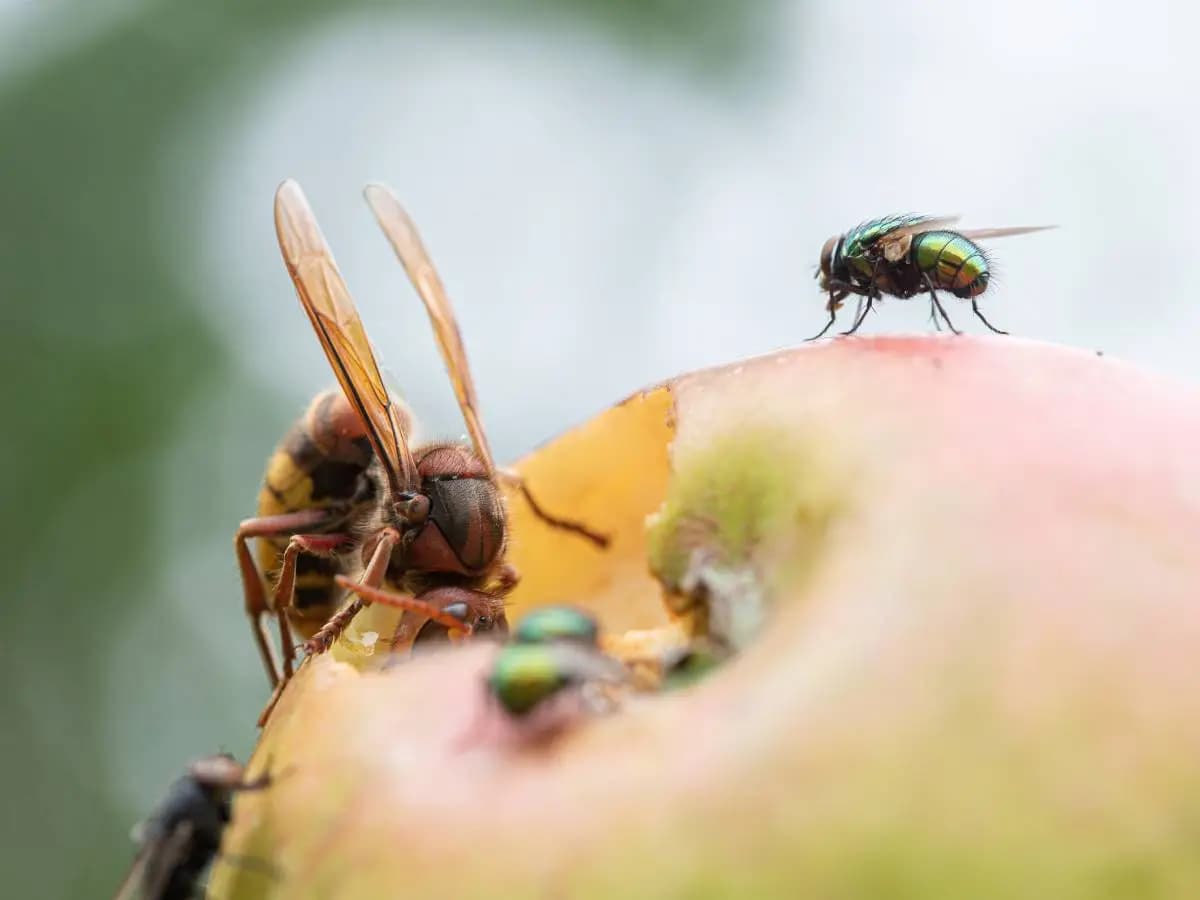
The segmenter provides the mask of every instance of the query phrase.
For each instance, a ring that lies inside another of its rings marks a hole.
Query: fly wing
[[[912,236],[916,234],[943,228],[956,222],[962,217],[958,215],[949,215],[945,216],[937,216],[925,217],[890,231],[882,237],[881,241],[889,240],[900,237]]]
[[[141,846],[135,859],[114,895],[114,900],[162,900],[173,873],[186,857],[193,838],[194,828],[189,821],[181,821],[167,834],[153,837]]]
[[[361,419],[374,449],[382,464],[393,492],[413,490],[419,486],[419,479],[404,428],[404,418],[390,397],[357,310],[303,192],[295,181],[287,180],[278,188],[275,203],[275,223],[281,251],[301,302],[347,398]]]
[[[371,184],[365,188],[364,195],[386,237],[406,271],[430,318],[439,348],[453,385],[456,397],[474,448],[490,474],[495,471],[494,461],[479,412],[479,406],[467,356],[452,305],[439,276],[414,224],[392,191],[382,184]]]
[[[1005,237],[1025,234],[1058,228],[1055,224],[1044,226],[1030,226],[976,229],[959,232],[962,236],[972,240],[979,240]]]
[[[130,866],[113,896],[113,900],[134,900],[142,895],[141,889],[146,865],[152,849],[148,844],[141,847]]]
[[[575,682],[596,681],[612,683],[620,683],[629,680],[629,672],[621,662],[603,653],[568,642],[559,641],[546,645],[546,651],[552,658],[559,672]]]
[[[888,231],[875,242],[875,249],[882,253],[883,257],[890,262],[896,262],[907,253],[912,237],[917,234],[940,229],[959,221],[960,215],[925,217]]]
[[[186,820],[178,823],[163,839],[152,856],[147,867],[149,879],[144,884],[143,900],[161,900],[165,895],[172,876],[180,865],[187,857],[192,846],[195,829],[192,823]]]

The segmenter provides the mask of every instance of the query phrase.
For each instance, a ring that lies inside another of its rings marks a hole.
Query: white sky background
[[[284,176],[300,179],[330,240],[384,363],[432,435],[455,436],[463,430],[424,313],[360,197],[364,182],[384,179],[396,188],[417,221],[457,306],[493,445],[508,460],[646,384],[681,371],[798,344],[825,322],[812,271],[822,242],[861,220],[892,212],[961,213],[967,226],[1058,223],[1060,230],[992,243],[998,275],[982,304],[992,321],[1016,334],[1104,350],[1160,371],[1200,379],[1200,305],[1191,299],[1193,212],[1200,209],[1200,150],[1193,94],[1200,72],[1193,50],[1200,14],[1184,3],[1035,3],[780,3],[777,22],[755,53],[758,79],[720,93],[672,63],[633,52],[581,24],[509,27],[478,17],[354,19],[321,28],[285,53],[256,88],[220,89],[202,109],[180,111],[184,131],[162,149],[162,227],[179,228],[178,184],[201,184],[203,244],[178,264],[249,373],[279,391],[297,411],[332,378],[279,260],[271,219],[271,194]],[[157,588],[169,602],[147,608],[112,649],[110,761],[134,808],[145,808],[177,765],[225,734],[247,735],[245,710],[265,688],[239,609],[229,542],[235,522],[251,512],[256,485],[239,486],[246,508],[199,510],[182,480],[178,496],[164,491],[163,520],[189,533]],[[184,471],[199,453],[236,461],[230,479],[263,461],[277,435],[259,435],[236,397],[206,398],[161,461],[164,472]],[[927,330],[927,305],[892,301],[869,319],[865,332]],[[0,23],[41,22],[14,0],[0,0]],[[968,307],[951,299],[948,309],[960,328],[981,332]],[[192,697],[188,719],[176,721],[179,696]],[[192,634],[185,647],[161,641],[164,634]],[[136,6],[112,0],[114,15]]]
[[[213,284],[214,314],[257,373],[295,395],[296,406],[330,378],[280,265],[270,224],[271,193],[282,176],[297,176],[308,192],[387,367],[435,433],[462,431],[421,309],[360,198],[361,185],[376,178],[392,183],[413,213],[455,300],[498,454],[508,459],[655,378],[800,342],[825,321],[811,271],[823,239],[866,218],[897,211],[963,214],[966,226],[1058,223],[1060,231],[993,242],[999,277],[983,303],[993,322],[1017,334],[1097,348],[1188,377],[1200,374],[1190,335],[1200,333],[1200,307],[1187,299],[1192,232],[1183,217],[1200,206],[1195,161],[1200,159],[1192,93],[1200,75],[1189,51],[1199,15],[1185,4],[1096,4],[1083,16],[1078,3],[897,3],[782,5],[764,78],[743,95],[716,96],[668,65],[645,60],[584,30],[498,30],[488,22],[353,19],[300,45],[238,110],[241,136],[212,163],[203,274]],[[892,302],[871,319],[868,331],[925,330],[927,304]],[[980,331],[968,308],[951,301],[958,326]],[[259,336],[269,329],[278,335],[274,352],[264,355]]]

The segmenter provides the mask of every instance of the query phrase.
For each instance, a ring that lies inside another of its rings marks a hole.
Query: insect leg
[[[545,511],[536,500],[521,475],[509,469],[497,469],[497,477],[518,488],[535,515],[551,527],[572,532],[590,541],[602,550],[610,544],[610,536],[592,530],[582,523],[567,519],[558,518]]]
[[[881,297],[873,281],[871,287],[865,294],[860,294],[859,303],[854,321],[851,328],[841,333],[841,336],[853,335],[862,325],[873,306],[874,300]],[[862,302],[865,296],[865,304]]]
[[[978,318],[994,333],[1002,335],[1008,335],[1009,333],[999,329],[992,325],[984,316],[978,307],[976,298],[972,298],[971,302],[973,311]]]
[[[349,625],[353,619],[369,602],[357,594],[349,603],[331,617],[327,623],[306,642],[304,646],[307,653],[311,655],[326,652]],[[379,533],[378,541],[369,562],[358,583],[371,588],[377,588],[382,584],[393,552],[401,541],[401,536],[394,528],[383,528]]]
[[[922,276],[930,295],[933,306],[942,317],[952,333],[956,335],[962,334],[954,326],[940,302],[936,294],[934,285],[927,272],[922,272]]]
[[[294,671],[295,650],[292,639],[288,612],[294,603],[298,556],[302,553],[326,557],[332,555],[338,547],[352,540],[347,534],[303,534],[292,536],[282,558],[280,572],[273,596],[273,603],[277,618],[283,656],[283,683],[290,679]]]
[[[866,295],[866,301],[864,306],[860,300],[861,311],[857,316],[851,328],[841,333],[841,336],[846,336],[853,335],[862,325],[867,315],[871,311],[875,297],[872,295]]]
[[[824,336],[834,324],[836,320],[836,309],[831,302],[829,306],[829,319],[823,328],[816,334],[806,339],[806,342],[810,341],[814,341]]]
[[[247,519],[240,524],[235,535],[234,544],[243,587],[245,610],[250,620],[252,631],[272,688],[279,684],[279,675],[261,618],[269,608],[266,595],[265,581],[254,560],[249,548],[249,540],[253,538],[274,538],[317,527],[331,520],[328,510],[310,509],[290,513]]]
[[[877,299],[882,299],[882,295],[878,287],[878,278],[883,260],[880,258],[875,260],[870,283],[866,290],[859,292],[860,298],[853,325],[849,330],[841,333],[842,336],[852,335],[860,328],[873,306],[873,302]],[[862,300],[864,296],[866,299],[865,306]]]
[[[821,331],[811,337],[806,339],[806,342],[816,340],[824,336],[835,323],[837,311],[848,292],[844,290],[839,291],[835,294],[834,290],[831,288],[829,294],[829,300],[827,304],[827,310],[830,316],[828,321]]]
[[[852,322],[858,322],[862,319],[864,303],[865,299],[865,295],[859,295],[857,299],[856,310]]]
[[[346,590],[370,602],[420,614],[451,630],[466,633],[470,633],[470,626],[451,614],[445,612],[437,605],[424,601],[417,597],[366,584],[362,582],[355,582],[343,576],[336,576],[335,581]]]
[[[315,534],[311,535],[293,535],[283,555],[279,577],[273,593],[273,603],[278,625],[283,662],[283,672],[257,722],[260,728],[264,726],[294,672],[295,649],[288,614],[294,600],[297,559],[301,551],[320,556],[329,555],[340,545],[352,539],[347,534]]]
[[[265,789],[271,786],[274,780],[273,776],[269,772],[265,772],[254,779],[240,782],[232,786],[234,791],[239,792],[253,792]]]
[[[418,634],[430,617],[420,618],[425,609],[401,606],[416,615],[411,616],[406,613],[401,618],[392,639],[393,649],[406,647],[412,645]],[[500,565],[493,574],[494,582],[487,594],[502,603],[504,597],[516,587],[520,580],[520,574],[514,566],[506,562]],[[428,598],[439,590],[435,588],[418,595],[417,599],[428,605]],[[461,624],[451,630],[463,631]]]

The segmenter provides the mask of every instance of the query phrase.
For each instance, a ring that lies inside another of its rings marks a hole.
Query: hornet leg
[[[265,724],[287,684],[294,674],[295,649],[288,614],[294,603],[297,562],[300,553],[307,553],[318,556],[329,556],[340,546],[350,541],[352,536],[343,534],[292,535],[282,557],[280,572],[273,594],[272,602],[277,619],[283,659],[283,672],[258,720],[259,728]]]
[[[452,631],[469,633],[471,629],[465,622],[451,614],[443,611],[440,606],[411,595],[368,585],[363,582],[355,582],[344,576],[336,576],[335,580],[341,587],[373,604],[378,604],[416,613],[440,624]]]
[[[326,652],[349,625],[357,614],[368,605],[368,601],[356,593],[355,597],[345,606],[331,617],[327,623],[304,644],[306,653],[313,655]],[[355,587],[362,585],[368,588],[377,588],[383,583],[393,551],[401,543],[401,535],[391,527],[380,530],[378,542],[363,573]],[[341,584],[344,579],[339,576],[336,580]]]
[[[249,618],[252,632],[272,689],[278,685],[280,678],[261,618],[270,608],[267,601],[265,580],[254,561],[248,542],[253,538],[276,538],[319,527],[329,521],[329,514],[326,510],[310,509],[285,514],[247,519],[240,524],[235,535],[234,544],[243,587],[245,611]]]
[[[351,540],[348,534],[317,535],[293,535],[283,555],[281,567],[273,598],[283,652],[283,683],[290,679],[294,671],[295,649],[292,638],[288,612],[294,605],[298,557],[302,553],[324,557],[331,556],[339,547]]]

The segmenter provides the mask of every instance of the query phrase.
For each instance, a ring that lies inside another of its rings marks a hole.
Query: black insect
[[[230,820],[232,795],[236,792],[262,789],[271,782],[267,774],[248,781],[244,779],[244,769],[229,754],[219,754],[199,759],[190,764],[186,774],[174,782],[157,808],[133,830],[133,838],[138,845],[137,854],[115,895],[115,900],[188,900],[196,895],[200,878],[218,852],[223,832]]]

